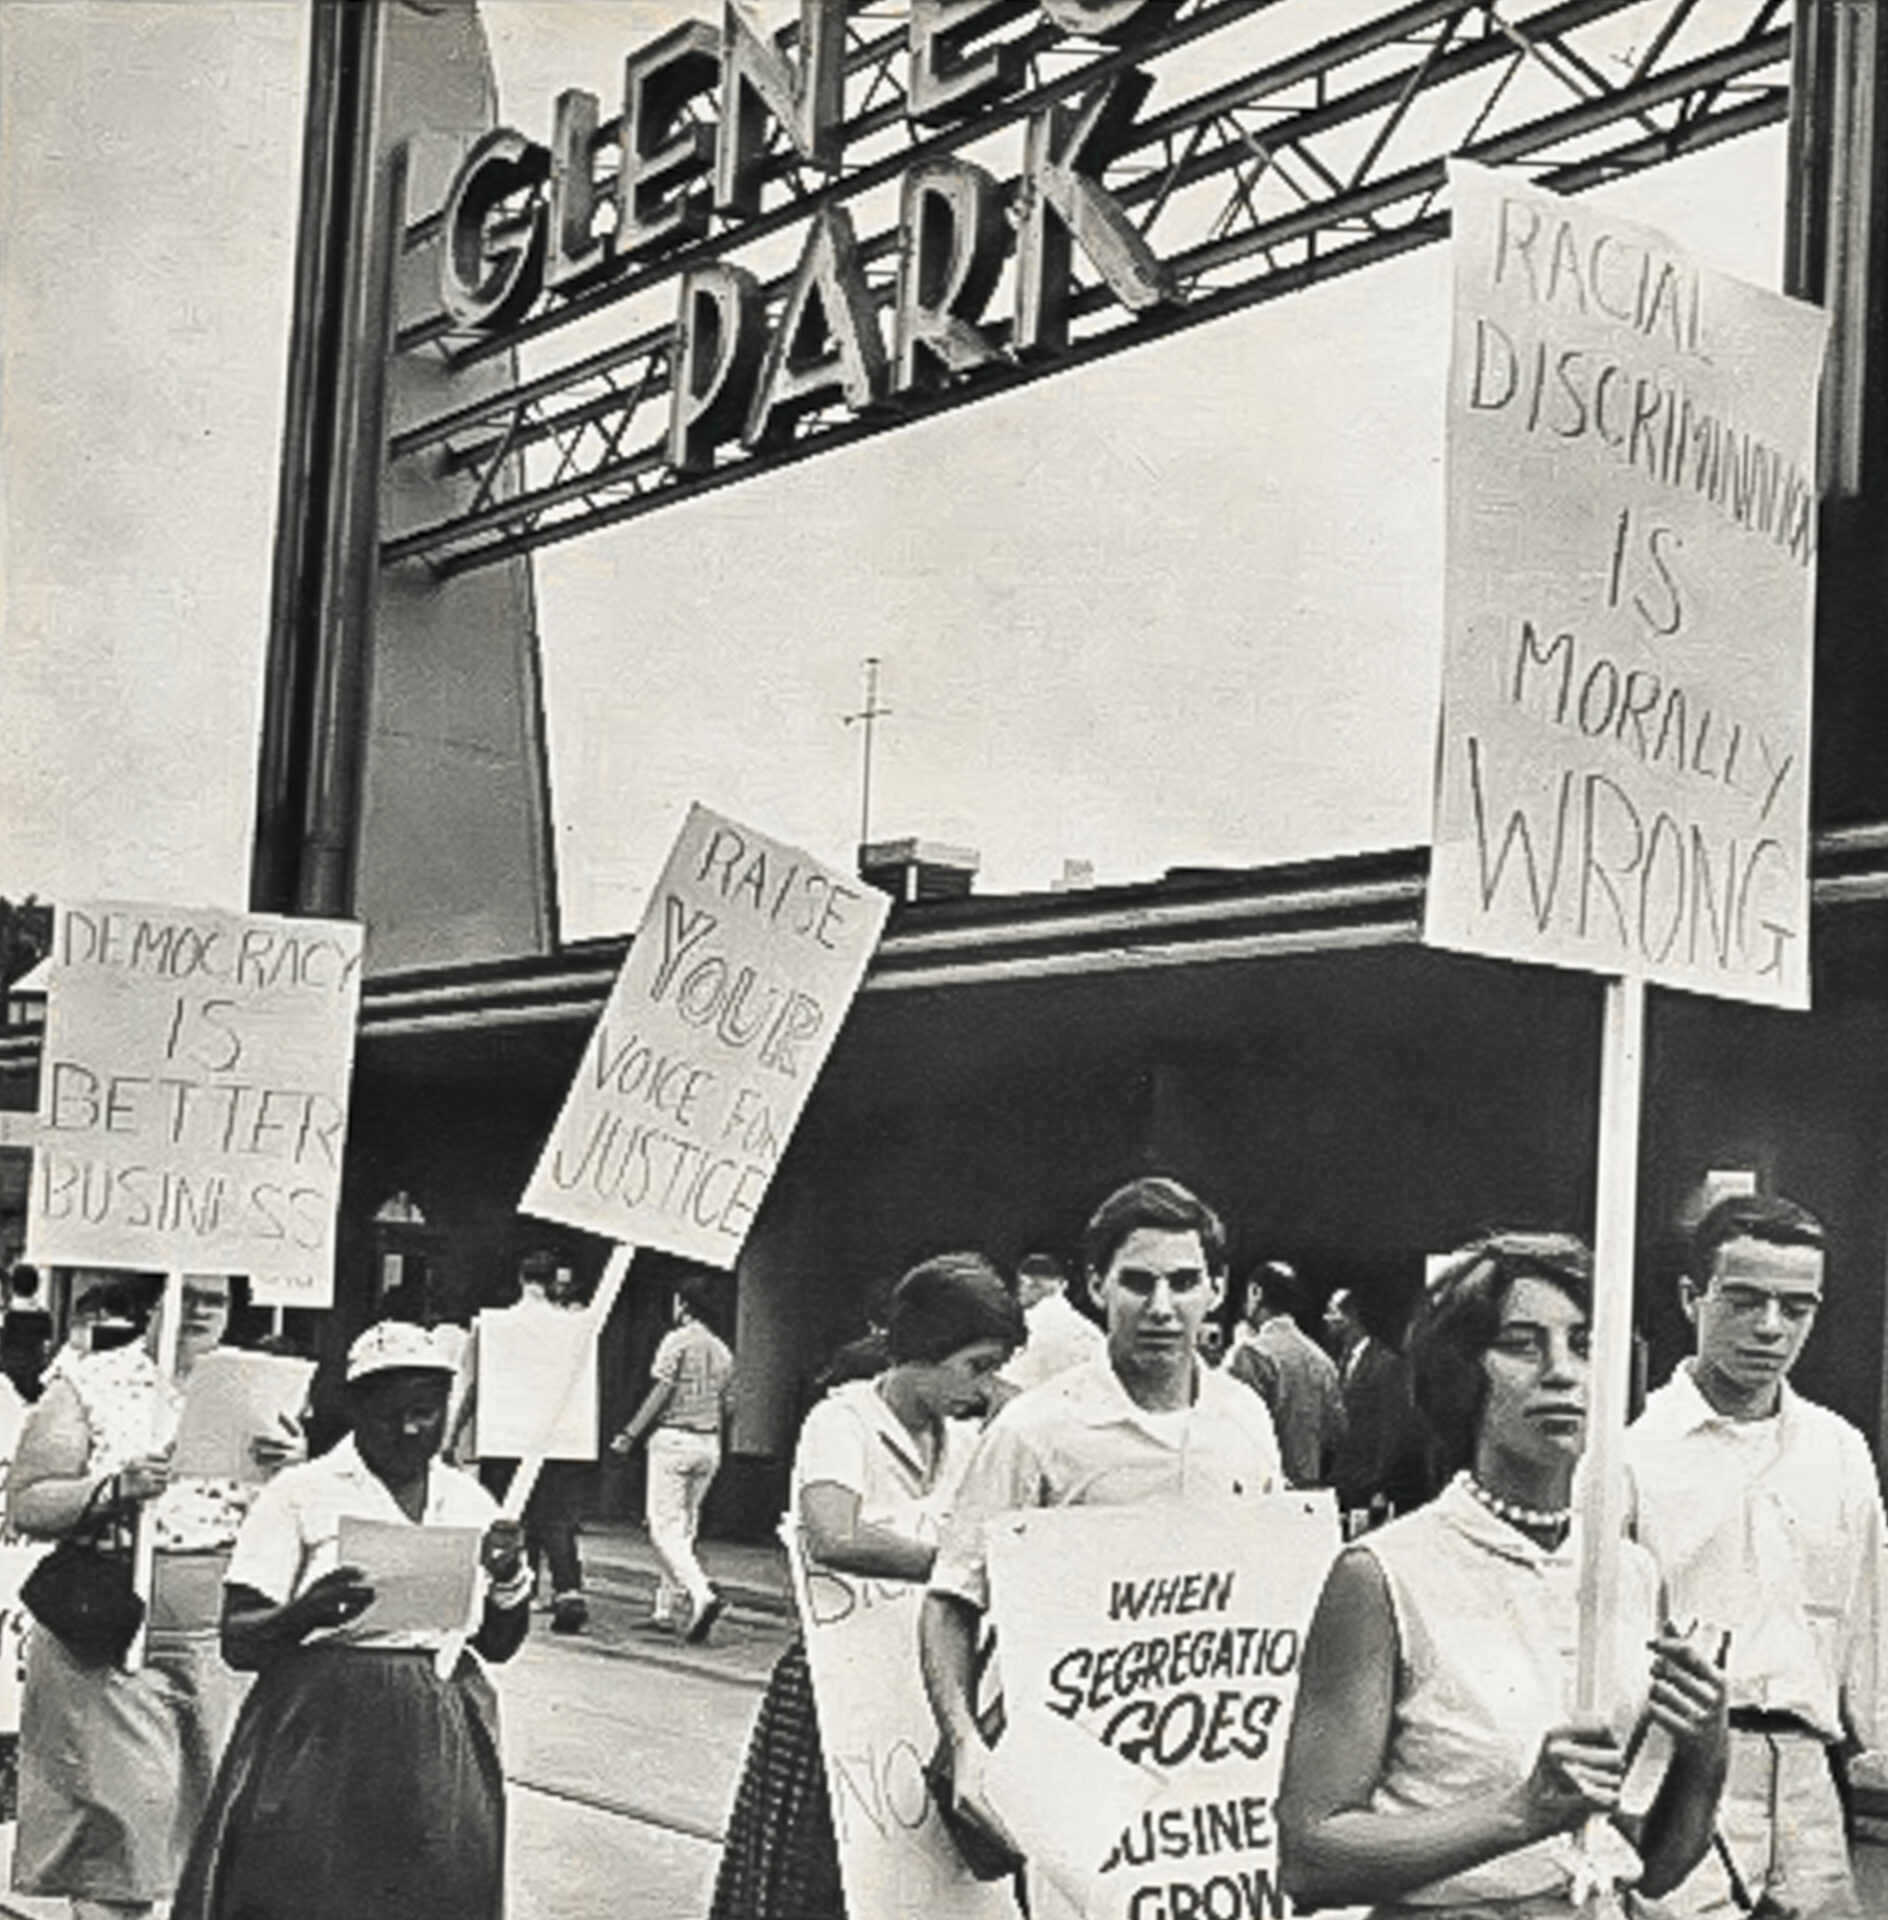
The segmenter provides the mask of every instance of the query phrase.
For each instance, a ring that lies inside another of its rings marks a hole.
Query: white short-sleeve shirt
[[[426,1500],[420,1521],[411,1521],[382,1481],[362,1462],[351,1435],[322,1457],[286,1468],[262,1490],[242,1525],[225,1576],[225,1585],[251,1588],[278,1606],[290,1601],[339,1564],[339,1532],[343,1516],[393,1524],[474,1528],[482,1532],[499,1516],[499,1506],[473,1477],[436,1460],[429,1465]],[[318,1630],[307,1638],[389,1648],[432,1648],[441,1636],[421,1632],[376,1633],[351,1627]],[[465,1632],[473,1632],[479,1624],[487,1582],[481,1568]]]

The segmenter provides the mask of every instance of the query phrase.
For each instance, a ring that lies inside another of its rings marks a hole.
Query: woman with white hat
[[[325,1456],[284,1472],[261,1495],[239,1534],[226,1579],[221,1636],[226,1660],[258,1675],[232,1736],[173,1911],[182,1920],[497,1920],[502,1908],[504,1808],[494,1695],[478,1658],[508,1660],[526,1637],[530,1583],[519,1529],[472,1477],[439,1461],[453,1371],[443,1346],[419,1326],[383,1321],[356,1340],[346,1365],[352,1433]],[[342,1520],[477,1530],[478,1568],[472,1605],[463,1620],[379,1627],[366,1614],[376,1595],[360,1569],[340,1563]]]

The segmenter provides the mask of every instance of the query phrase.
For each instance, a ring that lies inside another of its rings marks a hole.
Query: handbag
[[[120,1664],[144,1621],[145,1603],[135,1590],[131,1550],[118,1542],[116,1527],[107,1527],[105,1538],[85,1534],[85,1525],[107,1481],[94,1490],[73,1531],[60,1539],[34,1566],[20,1587],[20,1600],[28,1612],[82,1664],[99,1667]]]

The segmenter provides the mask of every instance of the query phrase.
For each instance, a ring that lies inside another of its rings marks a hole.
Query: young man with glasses
[[[1679,1920],[1752,1912],[1826,1920],[1860,1920],[1834,1772],[1855,1751],[1888,1745],[1888,1617],[1883,1576],[1886,1529],[1876,1469],[1861,1433],[1833,1412],[1801,1398],[1787,1383],[1824,1299],[1824,1231],[1815,1216],[1780,1196],[1735,1195],[1714,1205],[1695,1229],[1680,1299],[1697,1336],[1694,1355],[1653,1395],[1626,1438],[1637,1535],[1659,1562],[1673,1619],[1723,1650],[1731,1703],[1732,1757],[1714,1848],[1665,1906]]]

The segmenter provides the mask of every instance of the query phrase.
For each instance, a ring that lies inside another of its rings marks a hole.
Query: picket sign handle
[[[144,1606],[144,1616],[122,1662],[126,1673],[137,1673],[144,1663],[150,1607],[154,1589],[156,1542],[152,1502],[140,1503],[135,1532],[133,1563],[133,1587]],[[151,1438],[153,1453],[161,1450],[162,1438],[158,1425],[161,1420],[166,1387],[175,1371],[180,1336],[183,1301],[183,1274],[174,1269],[167,1274],[160,1312],[158,1349],[155,1358],[159,1384]]]
[[[1645,1018],[1645,983],[1640,977],[1614,977],[1607,981],[1600,1089],[1594,1278],[1586,1444],[1580,1482],[1579,1620],[1575,1711],[1582,1719],[1605,1712],[1619,1694],[1618,1645],[1612,1622],[1626,1512],[1624,1437],[1629,1406],[1634,1272]],[[1589,1854],[1596,1824],[1604,1824],[1603,1815],[1588,1823]]]
[[[504,1519],[520,1520],[546,1460],[549,1440],[561,1421],[567,1404],[576,1392],[587,1369],[595,1365],[596,1347],[626,1278],[635,1246],[618,1242],[610,1254],[594,1296],[586,1310],[589,1338],[574,1344],[573,1364],[554,1400],[546,1401],[543,1437],[536,1448],[525,1453],[514,1472],[501,1509]]]

